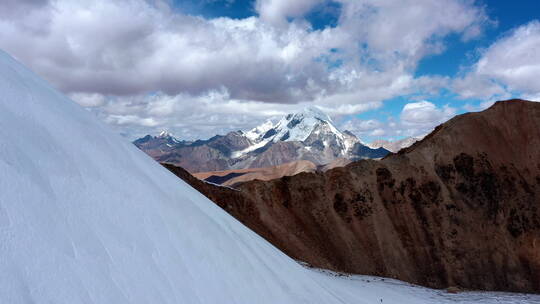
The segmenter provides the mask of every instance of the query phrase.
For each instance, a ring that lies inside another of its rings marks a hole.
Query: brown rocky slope
[[[205,180],[225,186],[233,186],[239,183],[257,179],[258,180],[270,180],[286,176],[291,176],[303,172],[315,172],[319,167],[313,162],[305,160],[299,160],[271,167],[257,168],[252,168],[220,171],[202,172],[194,173],[193,175],[201,180]]]
[[[305,173],[269,181],[249,181],[238,186],[239,191],[192,181],[194,186],[234,216],[292,257],[309,263],[314,266],[353,273],[380,275],[437,288],[456,286],[474,289],[531,292],[540,292],[540,103],[516,100],[497,103],[483,112],[460,115],[438,127],[423,140],[380,161],[363,160],[325,172]]]

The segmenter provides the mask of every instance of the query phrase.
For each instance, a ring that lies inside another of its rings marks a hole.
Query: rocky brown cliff
[[[322,173],[301,173],[297,175],[269,181],[249,181],[238,186],[238,191],[206,184],[196,186],[201,181],[192,181],[193,185],[238,219],[292,257],[307,262],[313,266],[354,273],[379,275],[437,288],[456,286],[474,289],[540,292],[540,103],[517,100],[511,100],[497,103],[483,112],[460,115],[438,127],[424,139],[410,147],[379,161],[363,160]]]

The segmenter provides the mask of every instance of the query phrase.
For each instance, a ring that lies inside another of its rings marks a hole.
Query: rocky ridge
[[[149,135],[134,141],[135,145],[160,162],[165,162],[178,165],[193,173],[202,172],[271,167],[301,160],[310,161],[317,165],[324,165],[342,158],[354,160],[366,158],[380,158],[388,154],[388,150],[381,148],[372,149],[362,144],[359,139],[350,132],[338,130],[328,116],[316,108],[307,108],[299,112],[290,114],[285,116],[275,124],[269,121],[247,132],[239,131],[231,132],[223,136],[218,135],[206,140],[199,140],[191,142],[178,140],[167,134],[156,136]]]
[[[472,289],[532,292],[540,292],[540,141],[540,103],[518,100],[498,102],[483,112],[460,115],[441,125],[422,140],[379,161],[363,160],[324,172],[304,173],[269,181],[252,181],[240,184],[236,190],[213,186],[195,187],[231,214],[292,257],[318,267],[347,272],[391,277],[426,286],[440,288],[454,286]]]

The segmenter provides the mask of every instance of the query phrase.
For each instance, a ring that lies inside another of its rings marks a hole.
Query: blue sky
[[[496,40],[508,34],[514,29],[539,17],[540,7],[540,1],[531,0],[527,1],[483,0],[476,1],[476,5],[484,7],[489,19],[482,33],[474,39],[465,40],[458,34],[451,34],[444,38],[444,48],[440,53],[429,55],[420,60],[414,72],[415,77],[430,76],[456,77],[464,73],[479,57],[483,49],[487,48]],[[206,18],[226,17],[235,18],[244,18],[256,16],[255,1],[243,0],[228,1],[224,0],[207,1],[175,0],[177,8],[189,14],[202,16]],[[398,121],[404,105],[421,97],[414,93],[409,95],[398,96],[384,101],[382,107],[355,115],[359,120]],[[482,103],[487,100],[479,98],[462,98],[448,90],[443,89],[429,97],[429,101],[440,108],[447,106],[453,107],[456,115],[472,110],[483,109]],[[311,25],[314,30],[335,27],[339,16],[341,5],[335,2],[329,2],[319,5],[312,9],[306,14],[305,18]],[[365,134],[364,139],[368,142],[382,137],[372,136]],[[398,135],[390,138],[397,139],[404,137],[406,135]]]
[[[528,0],[518,1],[496,0],[477,0],[478,5],[485,7],[489,16],[493,19],[494,24],[487,26],[485,31],[479,38],[464,42],[460,39],[459,35],[452,35],[446,38],[446,49],[440,54],[426,57],[420,63],[416,72],[416,76],[429,75],[437,75],[454,76],[459,72],[460,66],[470,64],[477,55],[476,50],[487,47],[500,36],[515,28],[532,20],[540,18],[540,1]],[[257,16],[254,0],[198,0],[173,0],[176,8],[189,14],[202,16],[206,18],[226,17],[235,18],[244,18]],[[320,5],[307,14],[306,19],[310,22],[314,29],[319,29],[329,26],[335,26],[339,13],[340,5],[335,2],[328,5]]]
[[[496,0],[478,1],[487,8],[487,12],[494,23],[486,27],[485,31],[479,38],[468,41],[462,41],[458,35],[452,35],[445,39],[446,47],[444,51],[440,54],[429,56],[420,61],[419,65],[415,73],[416,76],[433,75],[441,75],[451,77],[458,75],[461,69],[471,65],[479,56],[479,51],[485,48],[502,36],[514,29],[532,20],[540,18],[540,1],[518,1]],[[456,114],[465,113],[468,109],[463,107],[465,103],[469,105],[478,106],[486,100],[476,98],[468,99],[459,99],[455,95],[443,90],[439,95],[430,98],[430,101],[439,106],[449,105],[454,106],[458,109]],[[397,117],[402,109],[403,105],[411,100],[406,96],[402,96],[388,101],[380,110],[358,115],[360,118],[369,119],[386,116]]]
[[[88,3],[65,0],[12,1],[0,11],[0,47],[27,65],[63,92],[129,138],[167,130],[184,139],[204,138],[234,130],[251,128],[265,121],[310,105],[318,106],[332,116],[339,127],[349,129],[366,141],[424,135],[438,124],[460,113],[485,109],[496,100],[517,97],[540,100],[540,83],[535,81],[540,69],[540,1],[460,0],[391,1],[387,0],[128,0],[117,1],[99,0]]]

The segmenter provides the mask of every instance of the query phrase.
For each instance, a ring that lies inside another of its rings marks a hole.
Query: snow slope
[[[377,303],[383,297],[385,303],[439,303],[448,299],[442,293],[421,288],[414,288],[402,283],[369,283],[362,281],[362,277],[338,278],[304,268],[249,230],[132,145],[112,132],[89,113],[59,93],[0,50],[0,303],[291,303]],[[538,299],[527,295],[509,295],[511,301],[527,297]]]

